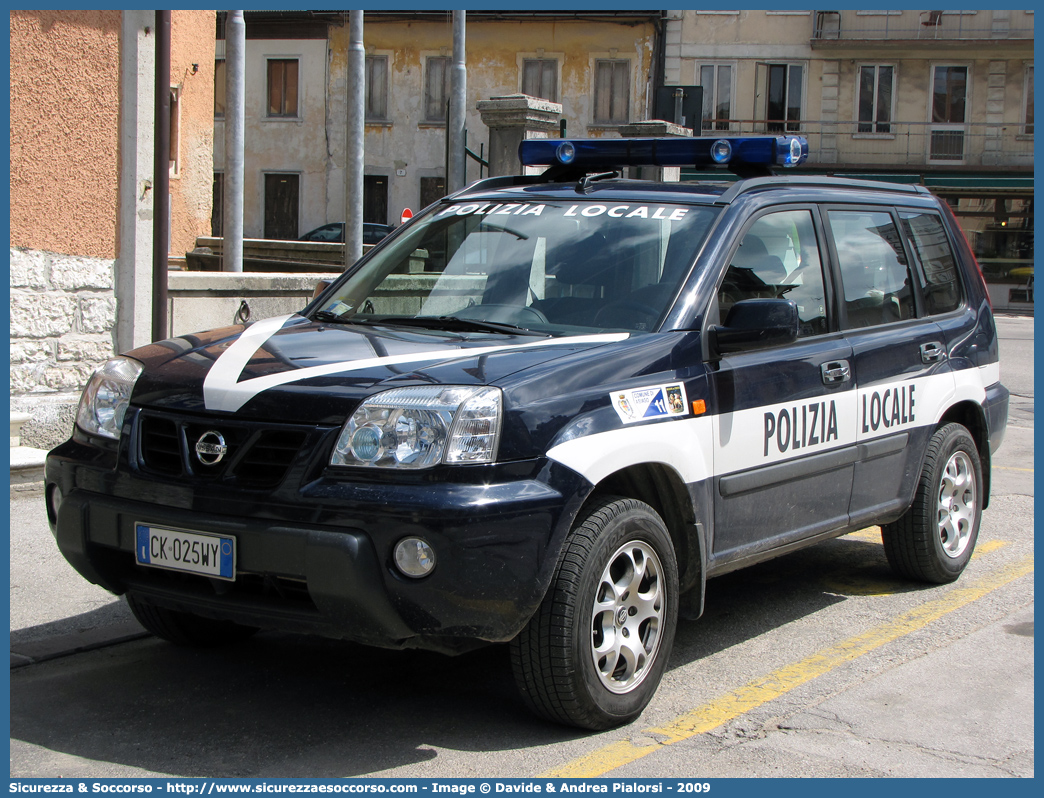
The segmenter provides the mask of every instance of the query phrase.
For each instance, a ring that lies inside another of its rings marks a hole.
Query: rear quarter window
[[[962,290],[955,257],[941,219],[936,214],[916,211],[902,210],[900,214],[900,219],[922,269],[924,280],[925,310],[931,315],[946,313],[957,309],[962,303]]]

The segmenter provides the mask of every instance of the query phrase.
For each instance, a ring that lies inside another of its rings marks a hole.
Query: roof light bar
[[[595,169],[630,166],[711,166],[717,164],[738,164],[793,167],[807,160],[809,150],[807,140],[798,136],[753,136],[718,138],[702,137],[690,138],[552,139],[529,139],[521,142],[518,153],[523,166],[570,166]]]

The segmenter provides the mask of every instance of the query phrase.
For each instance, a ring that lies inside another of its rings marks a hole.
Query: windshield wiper
[[[351,320],[340,315],[327,310],[317,310],[311,315],[312,320],[321,322],[344,323],[350,323]]]
[[[473,331],[488,332],[517,335],[526,335],[546,337],[552,337],[550,333],[536,331],[506,323],[461,318],[453,316],[442,316],[438,317],[383,317],[372,320],[372,323],[407,326],[423,327],[451,331]]]

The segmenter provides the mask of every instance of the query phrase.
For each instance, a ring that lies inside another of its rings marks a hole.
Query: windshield
[[[611,330],[648,331],[657,329],[718,210],[708,207],[603,200],[599,202],[461,203],[438,207],[373,256],[312,314],[317,320],[358,324],[383,324],[447,330],[562,335]]]

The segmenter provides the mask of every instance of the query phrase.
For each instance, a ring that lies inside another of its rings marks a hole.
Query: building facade
[[[325,223],[343,221],[348,39],[347,12],[246,12],[247,58],[244,236],[291,239]],[[662,12],[524,13],[468,12],[466,33],[468,150],[482,157],[489,137],[475,106],[490,97],[523,93],[560,103],[570,136],[616,136],[618,125],[646,117]],[[396,225],[404,209],[419,210],[445,193],[447,108],[453,52],[451,12],[365,12],[366,92],[364,221]],[[215,197],[223,192],[223,119],[216,108]],[[222,80],[224,51],[220,19],[216,74]],[[468,181],[482,175],[478,160],[469,157]]]
[[[807,171],[917,183],[946,198],[957,214],[990,283],[995,307],[1032,308],[1033,215],[1033,12],[1024,10],[903,11],[710,11],[667,11],[664,78],[667,85],[700,85],[703,89],[703,134],[791,131],[807,137],[811,146]]]

